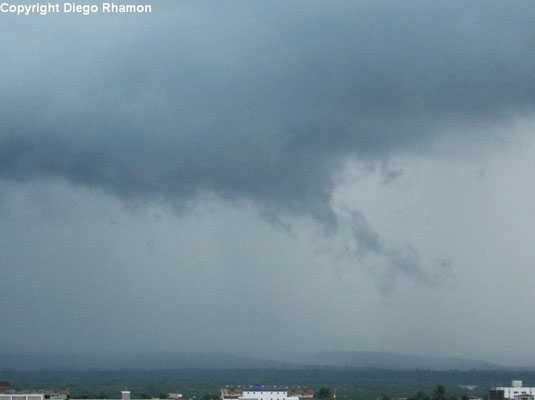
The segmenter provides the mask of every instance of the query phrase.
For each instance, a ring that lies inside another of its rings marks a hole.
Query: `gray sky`
[[[530,306],[535,302],[533,258],[535,211],[535,144],[533,140],[535,95],[535,9],[530,2],[478,1],[208,1],[153,1],[153,14],[137,16],[99,16],[0,17],[0,278],[2,282],[0,324],[0,350],[12,352],[145,351],[149,350],[235,352],[258,356],[320,350],[385,350],[409,353],[489,358],[493,354],[519,354],[531,344],[535,318]]]

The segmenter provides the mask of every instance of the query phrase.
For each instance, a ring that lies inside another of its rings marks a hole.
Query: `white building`
[[[239,398],[239,400],[299,400],[298,396],[288,396],[288,389],[276,388],[254,387],[248,388],[243,388],[242,394]]]
[[[535,396],[535,387],[524,387],[522,381],[518,380],[513,380],[510,387],[497,387],[493,390],[499,391],[503,391],[503,397],[505,400],[509,399],[510,400],[532,398]]]
[[[255,387],[227,386],[221,389],[221,400],[297,400],[308,400],[314,398],[314,391],[310,388],[298,386],[299,387],[284,387],[286,388],[259,386]]]
[[[2,393],[4,394],[0,394],[0,400],[44,400],[44,394],[32,393],[12,393],[14,394]]]

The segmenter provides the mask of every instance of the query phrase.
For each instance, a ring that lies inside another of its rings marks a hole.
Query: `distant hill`
[[[456,369],[460,370],[479,369],[498,369],[502,366],[482,361],[442,357],[411,355],[383,352],[336,351],[289,357],[287,360],[268,360],[231,355],[227,355],[203,353],[157,353],[135,354],[84,354],[26,355],[6,354],[0,355],[0,370],[107,370],[128,369],[282,369],[313,368],[375,368],[400,370],[419,369],[444,370]]]
[[[344,351],[334,351],[332,352],[321,352],[314,355],[301,358],[300,362],[312,366],[344,367],[351,368],[370,368],[399,369],[403,370],[416,369],[448,370],[453,369],[463,370],[474,369],[498,369],[503,367],[497,364],[476,360],[431,356],[410,355],[387,352]]]
[[[257,359],[231,355],[227,355],[203,353],[163,353],[123,354],[62,354],[40,355],[28,355],[6,354],[0,355],[0,370],[73,370],[138,369],[234,369],[245,368],[252,369],[275,368],[291,368],[296,366],[290,363]]]

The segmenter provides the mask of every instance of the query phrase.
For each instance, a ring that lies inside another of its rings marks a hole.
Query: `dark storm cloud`
[[[534,183],[533,116],[535,101],[535,3],[508,1],[208,0],[153,0],[153,15],[118,15],[23,17],[0,16],[0,277],[7,289],[0,292],[0,327],[0,348],[15,352],[72,351],[229,351],[269,357],[325,349],[359,349],[461,355],[491,352],[521,353],[532,344],[530,319],[521,304],[533,304]],[[512,326],[525,320],[529,327],[513,336],[504,326]],[[292,228],[287,233],[275,228],[260,217]],[[527,143],[498,150],[498,144]]]
[[[131,21],[94,18],[90,24],[77,24],[82,20],[58,18],[56,27],[46,26],[48,36],[40,36],[39,29],[49,22],[26,26],[22,33],[14,18],[1,25],[2,45],[6,50],[2,68],[1,97],[0,176],[9,181],[58,177],[75,184],[101,189],[126,198],[164,199],[179,205],[205,191],[227,198],[249,198],[273,215],[308,214],[332,224],[336,222],[329,204],[336,174],[347,158],[358,157],[372,163],[387,158],[392,151],[425,151],[435,138],[454,131],[486,128],[532,112],[535,101],[535,34],[531,26],[535,12],[529,3],[479,2],[412,2],[305,2],[242,2],[226,3],[180,2],[154,5],[158,12],[144,19]]]

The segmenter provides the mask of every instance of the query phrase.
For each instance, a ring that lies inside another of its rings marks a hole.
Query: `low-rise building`
[[[522,380],[513,380],[510,387],[497,387],[489,391],[489,400],[533,400],[535,397],[535,387],[524,387]]]
[[[7,387],[0,387],[0,400],[38,400],[38,398],[42,400],[66,400],[70,398],[71,393],[70,389],[53,390],[37,389],[38,390],[30,389],[24,389],[20,390],[10,389],[8,385]]]
[[[261,387],[250,387],[243,389],[243,393],[239,400],[299,400],[298,396],[288,396],[288,391],[287,389],[272,387],[273,388]]]
[[[312,400],[314,396],[313,390],[308,388],[296,387],[275,387],[257,386],[251,387],[245,386],[243,387],[239,386],[237,387],[226,387],[221,390],[221,399],[224,400],[299,400],[303,399]]]
[[[226,387],[221,389],[221,399],[224,400],[236,400],[240,398],[238,397],[242,397],[243,391],[241,387],[237,387],[229,386],[231,387]]]
[[[0,394],[0,400],[44,400],[44,394],[42,393],[4,393]]]
[[[288,395],[293,397],[297,397],[300,399],[312,399],[314,396],[314,391],[311,389],[304,387],[303,388],[299,387],[290,387],[288,390]]]

